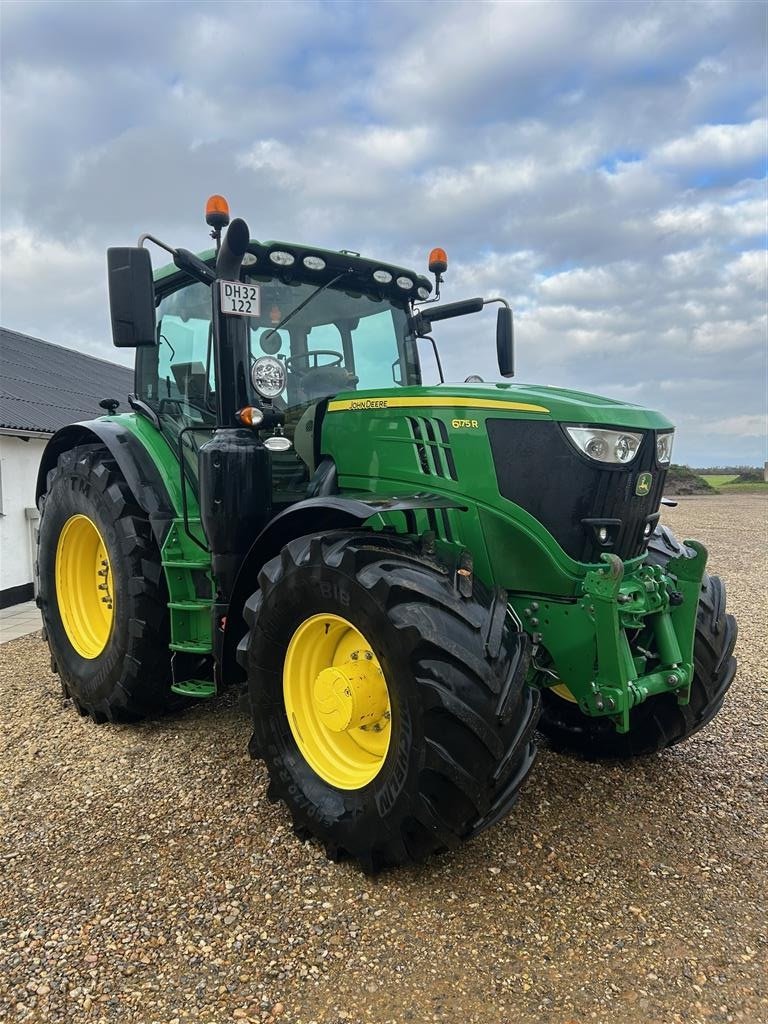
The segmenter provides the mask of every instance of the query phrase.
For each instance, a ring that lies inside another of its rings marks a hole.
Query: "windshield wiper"
[[[319,294],[336,283],[348,274],[354,274],[353,268],[347,268],[329,281],[319,286],[305,299],[295,307],[274,327],[266,334],[261,337],[260,342],[261,345],[282,328],[299,312],[304,308]]]

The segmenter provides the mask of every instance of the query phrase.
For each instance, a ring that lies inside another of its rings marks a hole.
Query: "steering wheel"
[[[285,360],[285,367],[287,372],[295,373],[299,375],[305,374],[311,370],[324,369],[334,367],[341,367],[344,361],[344,354],[333,350],[316,349],[300,355],[288,356]],[[319,356],[326,356],[331,357],[331,361],[320,366],[319,361]],[[302,367],[295,367],[291,364],[306,360],[306,366]]]

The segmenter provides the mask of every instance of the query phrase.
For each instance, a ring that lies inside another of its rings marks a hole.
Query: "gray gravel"
[[[687,499],[664,517],[679,535],[698,537],[710,547],[711,566],[728,581],[730,609],[740,617],[740,671],[724,711],[710,728],[679,748],[633,766],[596,766],[544,750],[514,815],[467,846],[426,866],[369,880],[349,865],[328,864],[318,849],[293,837],[284,808],[266,803],[264,769],[245,755],[249,725],[230,696],[174,719],[132,727],[96,726],[64,706],[40,638],[25,638],[0,647],[0,1020],[219,1024],[231,1020],[304,1024],[374,1024],[440,1021],[555,1024],[768,1021],[766,894],[766,652],[768,648],[766,502],[762,497],[724,497]]]

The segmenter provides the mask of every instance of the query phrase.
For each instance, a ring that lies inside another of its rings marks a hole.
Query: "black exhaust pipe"
[[[243,258],[250,240],[250,232],[247,224],[242,218],[236,218],[229,226],[218,254],[216,265],[216,275],[217,279],[234,281],[238,280]]]

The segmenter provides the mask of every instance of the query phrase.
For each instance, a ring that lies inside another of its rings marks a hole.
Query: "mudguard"
[[[252,545],[241,565],[226,612],[224,632],[217,631],[221,644],[217,664],[219,673],[218,684],[235,682],[243,674],[236,662],[236,646],[247,628],[241,614],[244,604],[257,587],[258,574],[264,564],[279,553],[288,542],[306,534],[339,529],[357,529],[376,514],[399,512],[405,516],[409,532],[415,532],[414,511],[420,509],[466,509],[466,504],[434,494],[425,493],[389,498],[370,494],[353,494],[348,493],[314,497],[298,502],[276,516],[262,531]]]
[[[41,496],[45,493],[49,471],[55,467],[60,454],[81,444],[100,443],[107,448],[119,467],[138,504],[148,517],[160,549],[176,512],[161,475],[150,454],[136,436],[119,423],[108,419],[98,419],[69,425],[58,431],[49,441],[44,451],[38,472],[36,488],[36,502],[39,508]]]

